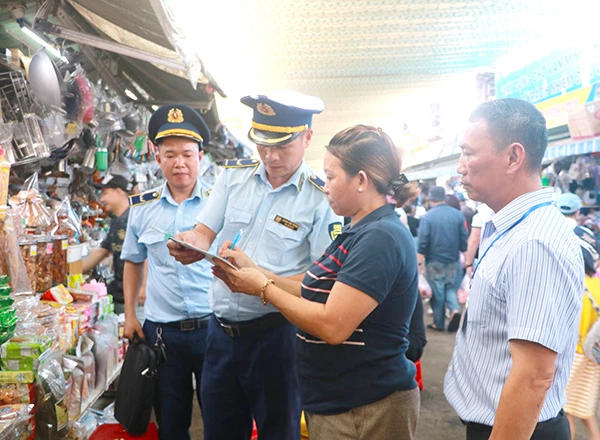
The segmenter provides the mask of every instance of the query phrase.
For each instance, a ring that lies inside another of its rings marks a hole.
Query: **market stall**
[[[183,77],[168,82],[163,75],[175,77],[159,70],[152,79],[162,78],[164,89],[157,89],[139,60],[121,59],[122,79],[151,89],[154,94],[134,99],[125,92],[126,88],[103,70],[101,63],[115,57],[87,49],[87,55],[99,57],[92,62],[64,49],[69,61],[58,60],[43,47],[30,55],[16,49],[0,62],[0,439],[86,439],[103,423],[117,423],[110,408],[104,413],[89,409],[118,376],[128,345],[122,336],[122,319],[115,315],[113,301],[106,287],[114,275],[110,259],[96,268],[91,275],[82,273],[82,260],[106,238],[110,219],[100,203],[100,193],[95,186],[108,176],[120,175],[136,185],[139,191],[158,186],[162,178],[156,159],[156,148],[148,139],[146,129],[148,119],[157,103],[182,100],[182,95],[198,98],[192,104],[201,111],[213,133],[199,172],[204,180],[213,182],[222,160],[248,156],[250,152],[220,123],[213,100],[214,79],[203,77],[198,92]],[[77,14],[66,14],[60,22],[69,24]],[[89,3],[90,10],[77,9],[79,14],[93,14],[94,3]],[[78,6],[73,2],[60,8]],[[54,11],[60,18],[61,9]],[[184,86],[193,92],[183,92]]]

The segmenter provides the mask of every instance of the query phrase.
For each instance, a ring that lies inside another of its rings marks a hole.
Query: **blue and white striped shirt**
[[[444,390],[447,399],[462,420],[493,426],[502,390],[510,371],[512,361],[509,350],[509,340],[514,339],[535,342],[557,353],[554,381],[546,396],[539,420],[544,421],[557,416],[566,401],[565,389],[572,365],[577,337],[583,287],[584,269],[580,247],[572,228],[554,205],[543,205],[523,218],[527,211],[539,204],[552,201],[552,189],[542,189],[518,197],[497,213],[485,224],[480,255],[485,255],[477,268],[472,283],[466,317],[466,327],[458,331],[454,353],[445,377]],[[504,235],[491,245],[500,234]]]

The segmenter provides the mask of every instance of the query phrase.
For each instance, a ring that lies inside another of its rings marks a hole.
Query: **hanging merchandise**
[[[13,133],[13,125],[9,123],[5,123],[0,120],[0,147],[3,151],[3,156],[6,161],[10,164],[14,164],[16,160],[14,152],[12,145]]]
[[[94,94],[95,90],[86,75],[82,67],[78,64],[74,73],[75,81],[76,81],[80,98],[78,119],[84,124],[88,124],[93,120],[95,108],[95,98]]]
[[[46,227],[50,226],[50,220],[51,216],[39,191],[38,175],[36,172],[26,180],[21,191],[15,196],[11,197],[9,201],[10,205],[24,220],[26,227],[38,232],[44,232]]]
[[[4,121],[15,124],[13,128],[14,150],[15,163],[23,164],[49,157],[50,153],[43,136],[38,113],[42,114],[42,108],[36,101],[29,85],[22,71],[11,71],[0,74],[0,99]]]
[[[33,57],[29,66],[29,80],[33,91],[38,101],[43,105],[51,109],[60,110],[62,101],[61,97],[63,88],[62,79],[57,67],[46,51],[45,47],[41,47]]]

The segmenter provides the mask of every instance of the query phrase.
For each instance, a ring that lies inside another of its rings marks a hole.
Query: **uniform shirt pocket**
[[[147,249],[148,256],[152,258],[157,264],[166,265],[168,264],[170,260],[175,260],[170,255],[166,244],[167,244],[164,234],[157,231],[150,230],[145,232],[139,237],[139,242],[145,245]]]
[[[282,263],[282,258],[293,258],[293,255],[288,255],[288,253],[295,251],[301,246],[301,243],[307,234],[305,229],[301,224],[297,230],[292,229],[274,221],[269,221],[265,228],[266,232],[264,236],[264,241],[261,245],[266,251],[266,260],[271,264]]]
[[[234,241],[233,240],[240,230],[244,230],[248,234],[248,229],[253,217],[251,212],[231,206],[229,206],[225,214],[225,221],[220,235],[221,237],[221,244],[226,240]]]

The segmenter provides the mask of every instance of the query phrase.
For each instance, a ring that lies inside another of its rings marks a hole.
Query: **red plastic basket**
[[[148,430],[145,434],[139,435],[131,435],[119,424],[105,424],[98,427],[88,440],[112,440],[116,439],[123,440],[130,440],[134,439],[139,440],[159,440],[157,425],[153,422],[149,424]]]

